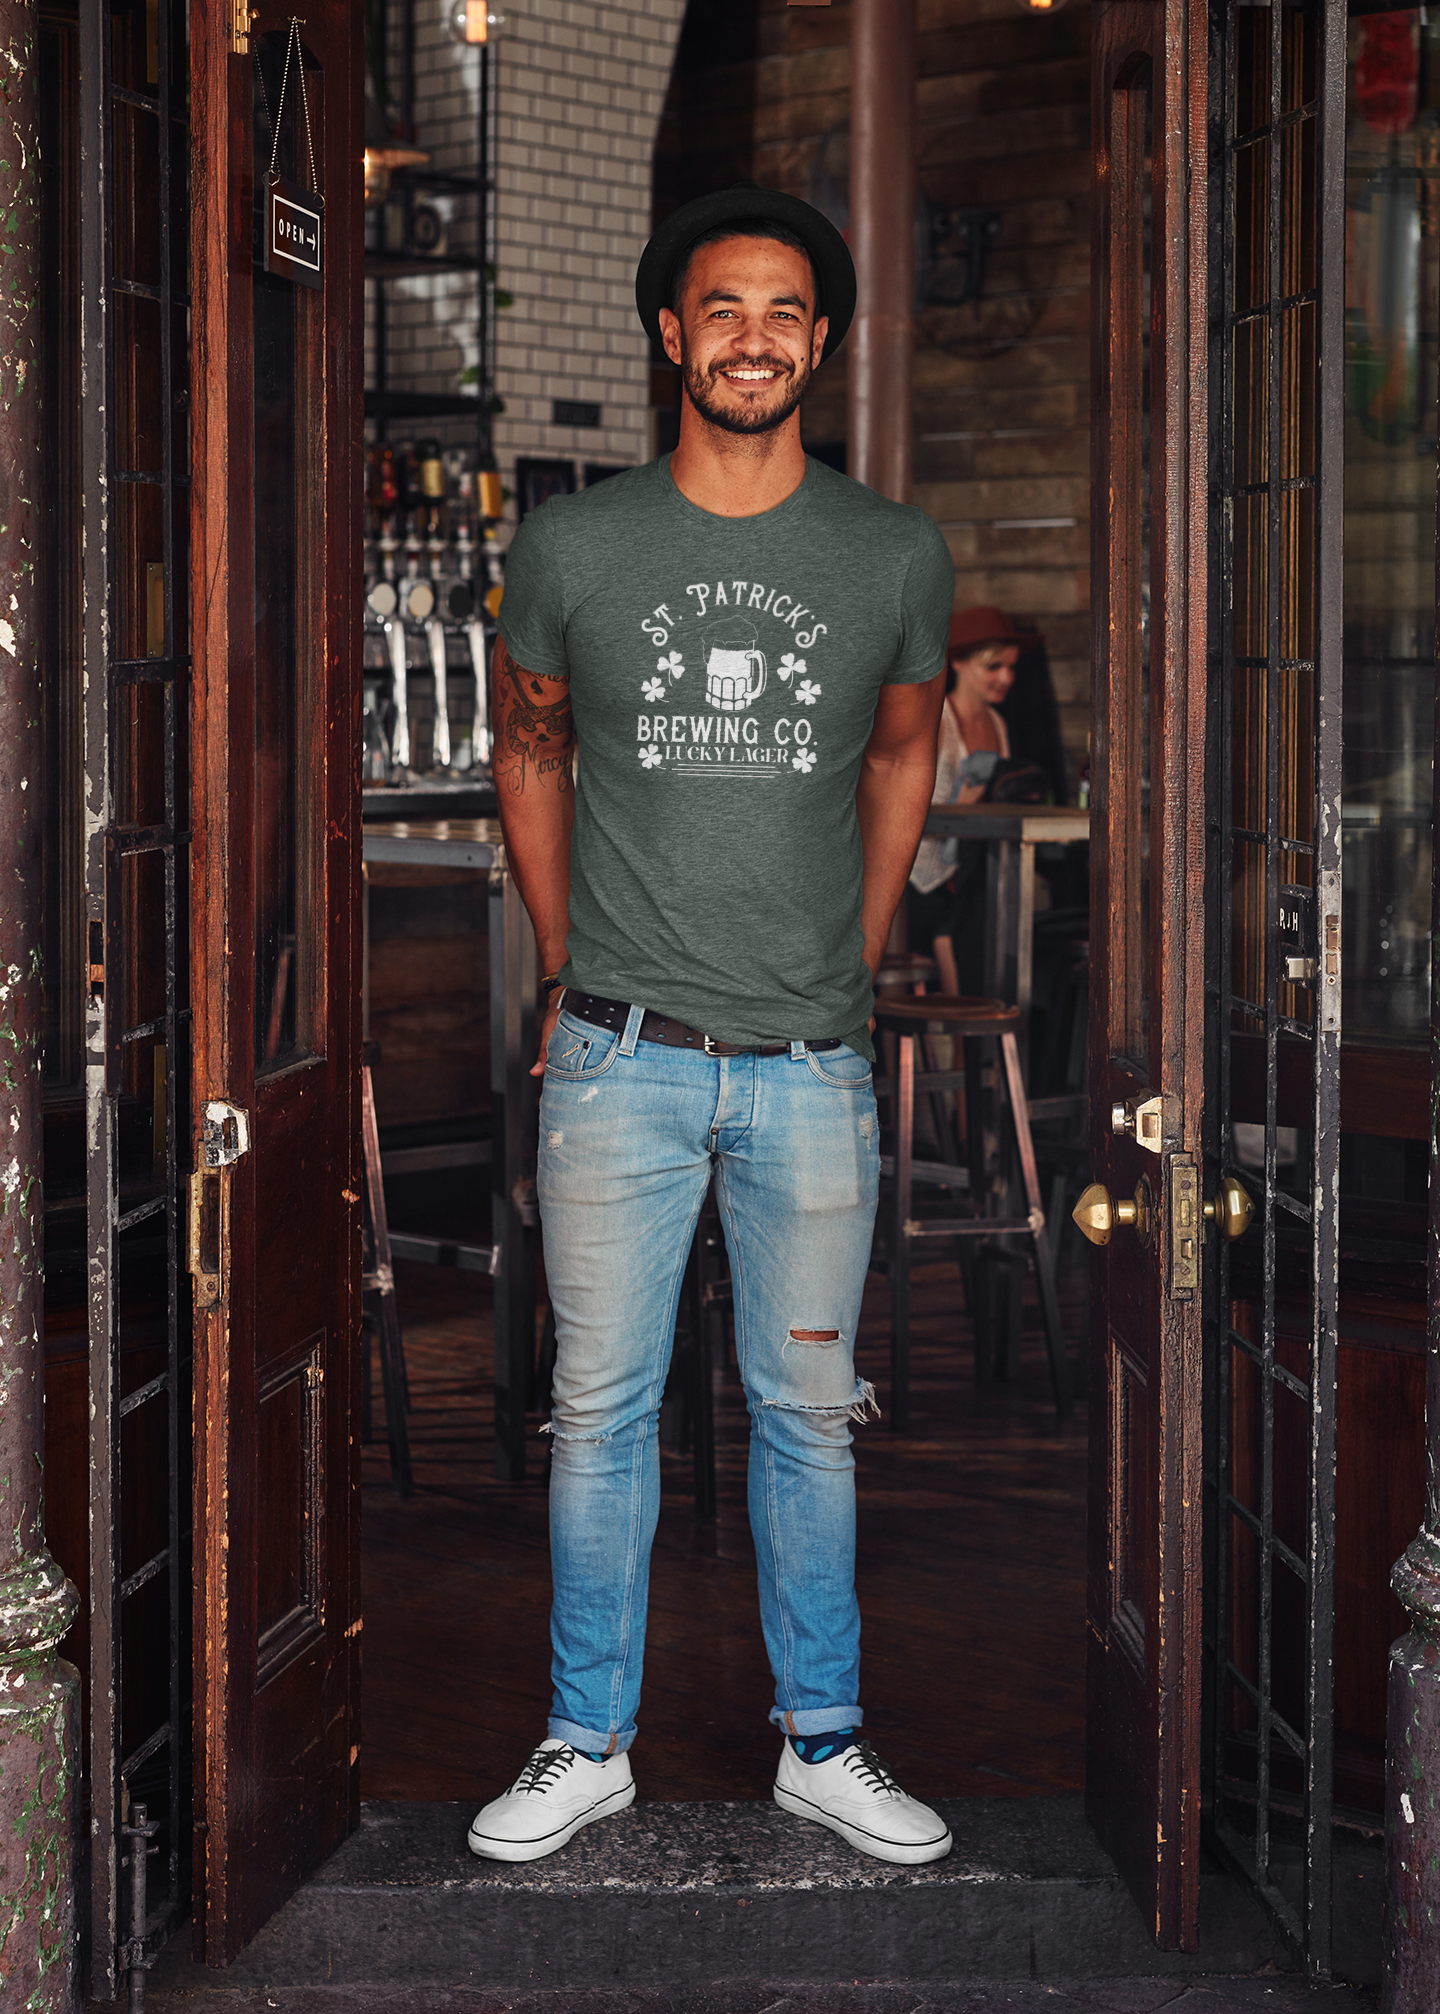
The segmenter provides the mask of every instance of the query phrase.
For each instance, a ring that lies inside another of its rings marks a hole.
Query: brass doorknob
[[[1142,1187],[1138,1187],[1133,1199],[1114,1200],[1103,1184],[1093,1183],[1082,1192],[1072,1213],[1073,1220],[1085,1238],[1094,1245],[1103,1247],[1109,1243],[1114,1229],[1120,1227],[1144,1227],[1145,1200]]]
[[[1214,1201],[1205,1203],[1203,1213],[1206,1220],[1214,1222],[1222,1235],[1231,1240],[1240,1238],[1249,1226],[1254,1214],[1253,1202],[1243,1185],[1234,1176],[1227,1176],[1222,1181]]]

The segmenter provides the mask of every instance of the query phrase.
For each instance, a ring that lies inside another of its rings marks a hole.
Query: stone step
[[[1243,1974],[1294,1962],[1260,1907],[1216,1869],[1201,1876],[1201,1950],[1194,1956],[1156,1951],[1139,1912],[1085,1820],[1080,1796],[941,1802],[956,1843],[946,1860],[921,1868],[897,1868],[860,1856],[834,1836],[763,1803],[643,1803],[587,1829],[554,1857],[522,1867],[480,1862],[466,1848],[472,1804],[366,1803],[359,1830],[257,1936],[225,1978],[226,1987],[461,1987],[516,1988],[687,1987],[722,1981],[1068,1981],[1150,1975]]]

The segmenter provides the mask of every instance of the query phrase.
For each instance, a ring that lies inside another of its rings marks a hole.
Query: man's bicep
[[[528,788],[552,786],[562,794],[570,789],[574,731],[568,680],[532,672],[515,661],[502,636],[497,635],[492,658],[492,698],[495,720],[494,765],[497,781],[516,796]]]
[[[941,708],[944,702],[943,666],[931,680],[883,685],[880,689],[866,753],[879,758],[902,759],[915,753],[933,754],[936,745]]]

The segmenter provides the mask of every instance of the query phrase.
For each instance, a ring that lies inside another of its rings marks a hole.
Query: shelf
[[[412,166],[391,170],[391,183],[409,184],[419,193],[431,192],[441,194],[474,194],[481,185],[479,178],[473,173],[454,173],[435,170],[428,167]],[[493,190],[494,182],[486,182],[487,192]]]
[[[364,415],[366,419],[415,419],[429,417],[474,417],[479,415],[479,400],[477,394],[430,394],[384,391],[366,389],[364,396]]]
[[[366,252],[364,260],[364,274],[366,278],[382,279],[412,277],[441,273],[477,273],[480,262],[472,255],[452,255],[436,256],[392,254],[377,252]]]

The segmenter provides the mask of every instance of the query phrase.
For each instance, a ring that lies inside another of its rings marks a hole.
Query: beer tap
[[[474,726],[472,732],[472,750],[475,763],[489,766],[492,756],[492,740],[488,720],[486,637],[483,622],[473,618],[465,624],[474,677]]]
[[[452,759],[448,699],[448,680],[444,624],[438,616],[431,615],[424,624],[434,683],[434,719],[433,766],[439,769],[450,769]]]
[[[391,667],[396,718],[391,747],[391,758],[396,769],[403,770],[410,767],[411,753],[408,714],[408,669],[405,625],[397,615],[384,623]]]

